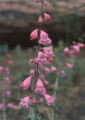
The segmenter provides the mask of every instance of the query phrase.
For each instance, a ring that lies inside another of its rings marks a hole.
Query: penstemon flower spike
[[[53,52],[53,48],[50,44],[52,43],[52,40],[51,40],[46,32],[42,30],[42,25],[44,21],[49,21],[51,20],[51,16],[49,14],[45,13],[43,13],[43,6],[47,6],[48,4],[49,3],[45,0],[35,0],[36,3],[41,3],[41,7],[40,14],[39,19],[38,17],[39,28],[36,29],[31,32],[30,36],[30,40],[34,41],[35,40],[37,44],[36,49],[36,56],[35,58],[31,58],[28,63],[30,66],[34,66],[34,68],[30,70],[29,75],[31,76],[29,76],[21,83],[20,88],[21,86],[24,90],[28,90],[29,86],[31,89],[32,95],[30,96],[31,95],[26,96],[23,98],[21,98],[21,100],[19,104],[19,106],[26,108],[29,108],[31,104],[32,108],[32,111],[36,112],[31,116],[31,119],[33,120],[37,120],[36,106],[38,102],[44,102],[44,100],[45,100],[48,106],[49,106],[54,103],[54,96],[49,95],[48,96],[47,91],[44,85],[44,84],[47,85],[49,84],[49,81],[46,80],[41,77],[42,76],[41,69],[43,69],[45,73],[46,72],[48,73],[52,71],[52,72],[57,70],[56,67],[52,66],[51,69],[46,67],[46,66],[44,68],[44,65],[48,64],[46,65],[48,65],[52,63],[53,59],[54,55],[55,56]],[[35,117],[32,117],[34,116],[35,114]]]

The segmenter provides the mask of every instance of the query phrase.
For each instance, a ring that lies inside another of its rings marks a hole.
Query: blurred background
[[[34,0],[0,0],[0,43],[6,42],[8,44],[9,48],[13,48],[19,45],[23,48],[25,48],[33,45],[34,44],[30,42],[29,37],[30,32],[37,27],[38,27],[37,20],[40,13],[40,5],[35,3]],[[48,0],[49,4],[47,8],[46,6],[44,9],[44,11],[50,13],[52,17],[52,18],[51,22],[47,24],[47,23],[43,25],[43,29],[45,29],[50,35],[53,40],[53,44],[57,44],[59,40],[63,40],[67,43],[71,42],[73,40],[78,40],[85,32],[85,0]]]
[[[33,47],[35,44],[35,42],[30,41],[29,34],[30,36],[31,31],[39,27],[37,20],[39,15],[40,15],[40,4],[36,4],[33,0],[0,0],[0,66],[8,67],[10,69],[10,73],[9,76],[11,81],[11,85],[12,86],[4,88],[10,90],[12,95],[10,99],[6,99],[6,103],[10,102],[11,101],[14,105],[12,110],[8,109],[6,110],[7,118],[6,120],[26,120],[26,115],[27,117],[29,111],[18,108],[18,104],[20,100],[20,98],[24,96],[27,92],[26,93],[22,90],[21,90],[19,86],[20,82],[24,80],[28,75],[30,67],[29,68],[28,62],[29,58],[33,57]],[[57,64],[60,64],[61,58],[61,54],[63,51],[64,47],[69,46],[71,45],[73,41],[81,42],[85,43],[85,0],[48,0],[48,6],[44,8],[44,12],[51,14],[52,18],[53,19],[49,22],[42,25],[42,29],[46,31],[49,35],[53,42],[54,50],[56,52],[56,56],[55,61],[58,63],[53,63],[57,68]],[[70,61],[75,66],[73,70],[69,71],[68,77],[63,81],[62,79],[60,82],[60,86],[58,91],[57,98],[56,102],[57,110],[55,113],[56,115],[56,119],[54,120],[85,120],[85,48],[82,48],[81,51],[78,56],[77,56]],[[41,120],[52,120],[50,115],[51,111],[51,109],[44,106],[39,106],[39,114],[41,114],[42,118]],[[55,74],[52,74],[47,77],[50,81],[52,85],[52,79],[55,79],[56,75]],[[2,112],[0,110],[0,120],[4,120]],[[0,81],[2,82],[2,77],[0,77]],[[0,96],[0,102],[1,103],[2,101]]]

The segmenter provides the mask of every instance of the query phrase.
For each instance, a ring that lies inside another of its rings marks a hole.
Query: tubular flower
[[[69,48],[67,46],[64,50],[64,53],[67,54],[69,53]]]
[[[76,45],[71,46],[72,50],[73,48],[74,54],[75,54],[79,53],[80,49],[80,47]]]
[[[32,75],[28,77],[21,83],[20,87],[21,87],[25,90],[27,90],[29,87],[31,83]]]
[[[13,108],[13,104],[12,103],[8,103],[7,106],[9,108]]]
[[[44,94],[44,98],[46,101],[48,106],[49,106],[54,103],[54,96],[49,96],[51,95]]]
[[[30,35],[30,40],[35,40],[38,36],[38,29],[36,29],[32,31]]]
[[[30,75],[34,75],[35,74],[35,70],[33,69],[32,68],[29,72]]]
[[[78,43],[77,45],[81,48],[85,47],[85,45],[82,43]]]
[[[4,69],[1,65],[0,68],[0,74]]]
[[[61,77],[65,77],[65,73],[63,69],[62,71],[61,69],[60,74]]]
[[[66,67],[67,67],[71,69],[73,68],[73,64],[71,64],[67,62],[65,63]]]
[[[37,93],[41,94],[41,95],[47,92],[46,91],[46,90],[41,80],[39,79],[41,78],[38,78],[35,90],[33,90]]]
[[[47,33],[43,31],[41,31],[40,36],[39,44],[46,45],[47,44],[51,44],[52,42],[50,38],[49,38]]]
[[[54,72],[58,70],[55,66],[51,66],[51,71]]]
[[[45,13],[44,14],[44,18],[46,21],[50,21],[51,20],[51,16],[49,14]]]
[[[28,96],[27,97],[21,98],[21,100],[19,104],[20,107],[28,108],[29,107],[30,99],[32,97]]]
[[[47,61],[46,57],[43,52],[39,51],[38,54],[37,62],[39,63],[40,61],[40,63],[45,64],[47,63]]]
[[[39,23],[43,23],[43,19],[42,16],[39,16],[38,21]]]
[[[50,71],[51,70],[47,67],[44,67],[43,69],[45,73],[49,73]]]
[[[47,47],[45,47],[43,48],[44,52],[47,57],[49,56],[50,57],[54,57],[55,56],[52,50],[53,50],[53,47],[51,46]]]
[[[44,5],[47,6],[48,6],[48,2],[45,0],[44,1]]]

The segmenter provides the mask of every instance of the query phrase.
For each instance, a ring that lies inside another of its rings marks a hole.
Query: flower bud
[[[45,13],[44,14],[44,18],[46,21],[50,21],[51,20],[51,16],[49,14]]]

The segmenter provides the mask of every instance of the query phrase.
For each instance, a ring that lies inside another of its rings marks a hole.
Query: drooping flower
[[[44,14],[44,18],[46,21],[50,21],[51,20],[51,16],[49,14],[45,13]]]
[[[47,47],[45,47],[43,48],[44,52],[47,57],[54,57],[55,56],[53,52],[53,47],[51,46]]]
[[[61,69],[60,74],[61,77],[65,77],[65,73],[63,69],[62,71]]]
[[[5,94],[7,97],[11,97],[11,92],[10,91],[6,91]]]
[[[71,64],[67,62],[65,63],[66,67],[67,67],[71,69],[73,68],[73,64]]]
[[[37,62],[39,63],[40,61],[40,63],[45,64],[47,63],[47,60],[45,54],[43,52],[39,51],[38,54]]]
[[[8,60],[6,63],[6,64],[11,65],[13,64],[13,61],[12,60]]]
[[[81,48],[84,48],[85,46],[85,44],[81,43],[76,44]]]
[[[40,32],[40,37],[39,44],[46,45],[47,44],[51,44],[52,42],[50,38],[49,38],[47,33],[43,31]]]
[[[58,70],[55,66],[51,66],[51,71],[54,72]]]
[[[65,55],[66,54],[69,53],[69,48],[67,46],[64,50]]]
[[[40,98],[40,102],[43,103],[44,101],[44,99],[42,98]]]
[[[5,68],[5,72],[6,74],[10,74],[10,72],[9,68]]]
[[[1,65],[0,68],[0,74],[4,69]]]
[[[49,85],[49,81],[45,80],[43,80],[43,81],[45,85]]]
[[[74,54],[78,54],[80,50],[80,47],[78,45],[74,45],[70,47],[73,49]]]
[[[37,93],[41,94],[41,95],[47,92],[46,91],[46,90],[41,80],[40,79],[39,77],[36,84],[36,87],[34,91]]]
[[[34,63],[32,57],[28,62],[28,63],[31,67]]]
[[[47,94],[44,94],[44,97],[46,101],[48,106],[49,106],[54,103],[54,96],[51,96]]]
[[[30,98],[32,97],[28,96],[27,97],[21,98],[21,100],[19,104],[19,106],[24,108],[28,108],[30,103]]]
[[[48,2],[45,0],[43,1],[45,2],[43,2],[45,6],[48,6]]]
[[[47,67],[44,67],[43,69],[45,73],[49,73],[50,71],[51,70]]]
[[[12,109],[13,108],[13,104],[12,103],[8,103],[7,105],[7,109],[8,108]]]
[[[32,68],[29,72],[30,75],[34,75],[35,74],[35,70],[33,69]]]
[[[21,87],[25,90],[27,90],[29,87],[31,83],[32,75],[28,77],[21,83],[20,87]]]
[[[34,105],[37,101],[35,97],[34,97],[32,101],[32,102]]]
[[[39,16],[38,21],[39,23],[43,23],[43,19],[42,16]]]
[[[32,31],[30,35],[30,40],[34,40],[37,39],[38,35],[38,29],[36,29]]]

